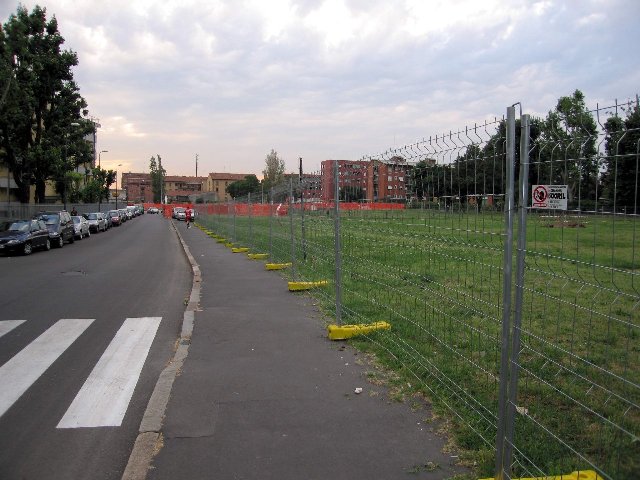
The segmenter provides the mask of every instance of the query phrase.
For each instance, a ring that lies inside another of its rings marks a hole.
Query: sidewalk
[[[438,425],[429,421],[431,414],[427,406],[413,412],[410,405],[391,401],[385,388],[367,382],[366,372],[372,370],[355,350],[343,343],[328,341],[324,321],[310,297],[288,292],[286,281],[276,272],[265,271],[264,262],[250,260],[243,254],[235,254],[196,228],[186,229],[184,223],[176,221],[178,230],[199,266],[202,276],[200,308],[196,313],[192,338],[188,356],[173,386],[162,429],[163,446],[153,461],[147,478],[156,480],[195,479],[401,479],[410,478],[445,479],[465,470],[454,467],[452,453],[441,453],[445,439],[432,432]],[[363,393],[353,393],[360,386]]]

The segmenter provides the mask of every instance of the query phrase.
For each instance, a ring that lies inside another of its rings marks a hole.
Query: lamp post
[[[116,195],[115,208],[117,211],[118,207],[118,172],[116,169],[116,187],[115,191]],[[123,165],[121,164],[116,165],[119,167]]]
[[[99,213],[101,210],[101,202],[103,191],[103,189],[104,183],[100,185],[99,200]],[[108,153],[108,151],[107,150],[103,150],[99,152],[99,168],[101,171],[101,153]]]

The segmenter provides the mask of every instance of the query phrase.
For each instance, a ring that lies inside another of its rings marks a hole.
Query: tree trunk
[[[45,203],[45,192],[46,188],[45,181],[41,179],[37,179],[36,181],[35,196],[35,203],[36,203],[40,204]]]
[[[28,183],[23,181],[14,174],[14,179],[18,188],[17,195],[19,203],[29,203],[29,187]]]

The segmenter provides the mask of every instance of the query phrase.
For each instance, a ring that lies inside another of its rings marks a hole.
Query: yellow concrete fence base
[[[236,248],[232,248],[232,253],[246,253],[250,250],[249,249],[248,247],[238,247]]]
[[[289,291],[300,291],[307,290],[318,287],[328,285],[328,281],[325,280],[321,281],[299,282],[288,282],[288,287]]]
[[[328,336],[330,340],[342,340],[363,334],[378,330],[387,330],[391,328],[390,324],[383,321],[370,324],[361,324],[345,325],[339,326],[334,324],[328,325]]]
[[[581,470],[579,471],[575,471],[568,474],[552,476],[540,477],[532,477],[516,479],[511,480],[603,480],[603,477],[599,476],[595,471],[591,470]],[[494,480],[494,477],[484,479],[480,480]]]
[[[266,253],[248,253],[247,255],[249,259],[258,260],[262,259],[266,259],[268,256],[268,254]]]
[[[265,266],[266,270],[281,270],[291,266],[293,264],[291,263],[266,263]]]

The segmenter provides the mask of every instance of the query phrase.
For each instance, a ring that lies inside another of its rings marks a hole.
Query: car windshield
[[[88,219],[91,220],[95,220],[99,217],[96,216],[98,215],[94,213],[90,213],[89,215],[88,213]]]
[[[16,221],[18,222],[14,222],[9,225],[8,231],[12,231],[27,232],[29,231],[30,223],[31,222],[23,221]]]
[[[109,215],[112,217],[116,217],[120,215],[116,212],[109,212]]]
[[[57,215],[41,215],[43,216],[41,218],[45,221],[46,225],[55,225],[60,222],[59,221],[59,216]]]
[[[81,223],[81,221],[80,217],[74,216],[72,218],[74,223]]]

